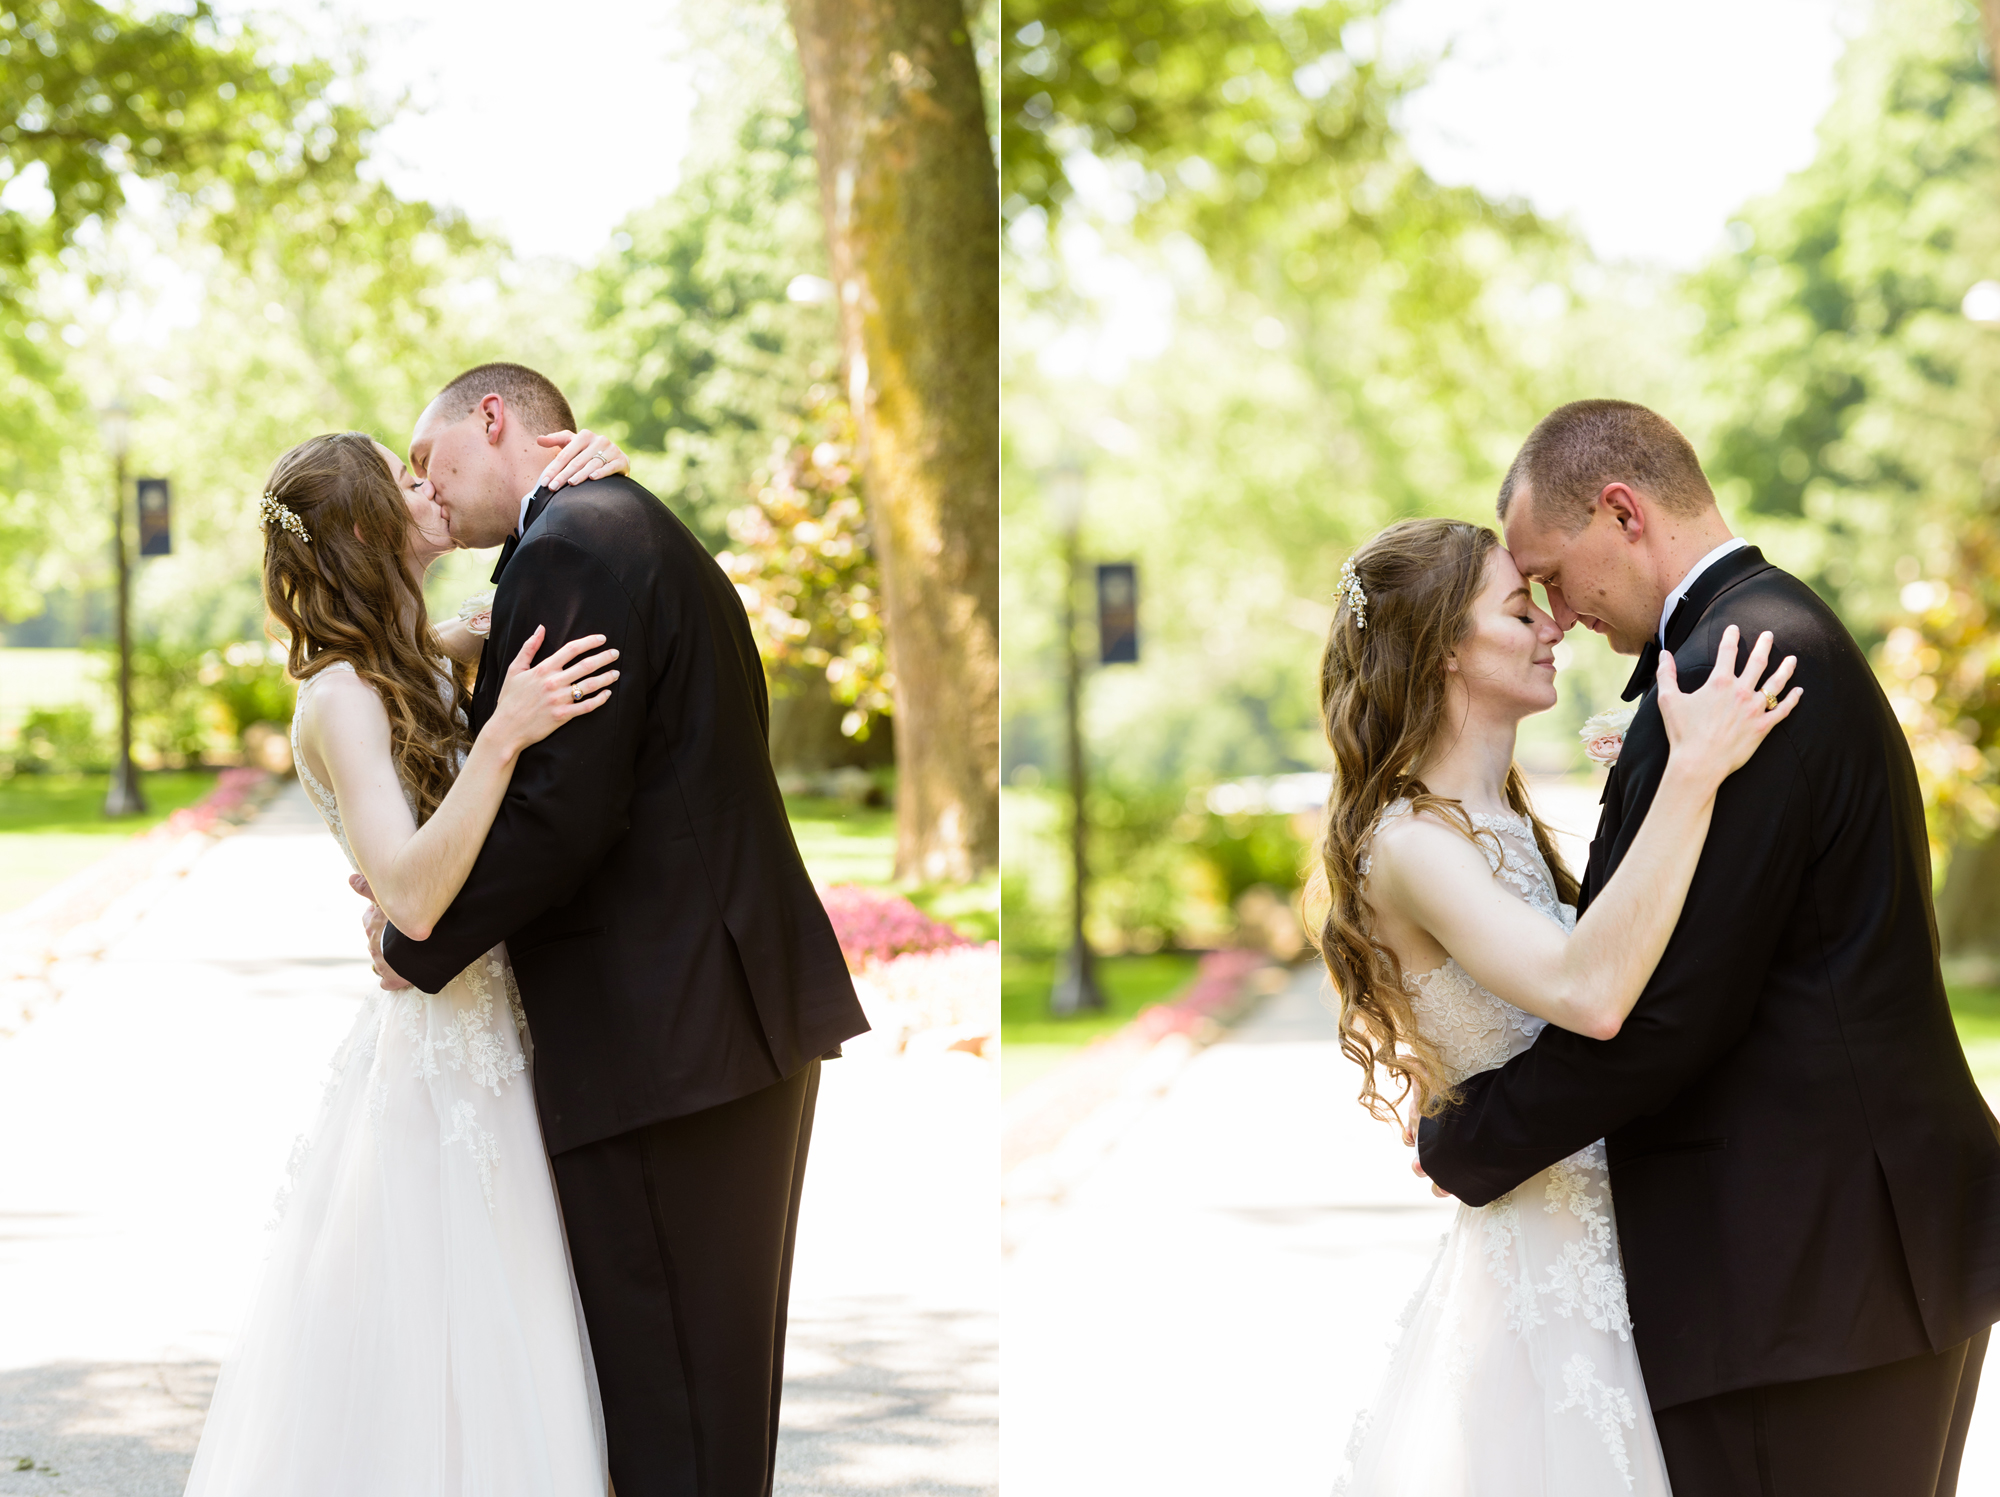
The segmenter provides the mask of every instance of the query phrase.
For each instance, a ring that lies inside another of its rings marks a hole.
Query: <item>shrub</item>
[[[22,722],[12,754],[12,770],[16,773],[38,773],[101,772],[109,767],[115,750],[107,735],[99,731],[90,708],[79,705],[31,710]]]
[[[905,954],[938,951],[968,944],[951,926],[932,920],[908,900],[893,894],[848,883],[826,888],[821,895],[850,970],[858,971]]]

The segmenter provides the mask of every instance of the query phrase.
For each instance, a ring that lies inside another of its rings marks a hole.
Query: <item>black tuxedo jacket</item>
[[[1466,1203],[1482,1206],[1599,1137],[1606,1139],[1629,1302],[1650,1401],[1658,1409],[1723,1392],[1867,1368],[1959,1343],[2000,1317],[2000,1131],[1971,1079],[1947,1006],[1940,970],[1923,808],[1910,750],[1865,659],[1836,616],[1803,584],[1745,547],[1701,574],[1667,635],[1686,691],[1706,680],[1723,627],[1737,624],[1746,649],[1763,629],[1775,633],[1775,658],[1796,654],[1802,703],[1719,792],[1710,831],[1676,931],[1621,1034],[1601,1043],[1551,1026],[1507,1066],[1468,1079],[1463,1105],[1420,1127],[1421,1161],[1434,1180]],[[1610,775],[1583,885],[1585,902],[1606,884],[1642,823],[1669,755],[1655,690],[1647,689]]]
[[[506,666],[538,624],[547,626],[545,651],[578,636],[602,632],[619,651],[620,677],[606,706],[568,723],[521,755],[503,804],[465,885],[425,942],[389,928],[383,946],[390,967],[431,993],[504,938],[514,963],[534,1043],[534,1083],[543,1131],[553,1153],[730,1101],[782,1080],[867,1028],[831,924],[800,857],[769,759],[766,684],[744,608],[727,576],[668,508],[638,484],[617,476],[535,497],[518,546],[505,553],[471,713],[475,733],[493,713]]]

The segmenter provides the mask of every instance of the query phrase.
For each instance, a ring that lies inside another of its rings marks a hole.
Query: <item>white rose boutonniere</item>
[[[457,617],[465,622],[468,632],[477,636],[488,636],[490,632],[492,608],[496,593],[494,589],[467,598],[460,606]]]
[[[1624,736],[1635,716],[1636,709],[1627,707],[1598,713],[1589,718],[1580,731],[1586,755],[1595,763],[1604,766],[1614,765],[1620,756]]]

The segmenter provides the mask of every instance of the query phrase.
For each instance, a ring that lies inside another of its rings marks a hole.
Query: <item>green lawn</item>
[[[1975,1078],[1984,1089],[2000,1088],[2000,987],[1948,986],[1948,993],[1959,1036]]]
[[[63,880],[114,851],[118,841],[155,826],[173,812],[202,798],[216,783],[215,771],[169,771],[143,775],[140,783],[150,805],[147,815],[116,820],[105,819],[101,809],[108,785],[108,775],[22,775],[0,780],[0,914],[21,907]]]
[[[797,796],[785,799],[798,845],[814,880],[822,884],[845,883],[885,886],[892,882],[895,844],[895,813],[892,809],[864,807],[837,800]]]
[[[1003,1043],[1078,1047],[1119,1028],[1143,1007],[1169,997],[1192,980],[1198,958],[1180,953],[1100,958],[1095,971],[1108,1005],[1102,1012],[1059,1018],[1049,1012],[1048,1002],[1057,967],[1054,956],[1002,953],[1002,997]]]
[[[810,874],[818,884],[851,883],[896,890],[933,918],[950,924],[970,939],[982,941],[998,938],[998,875],[967,885],[904,886],[894,880],[895,816],[893,809],[858,806],[848,802],[799,796],[785,800],[794,832]]]
[[[1172,996],[1193,979],[1198,958],[1178,953],[1100,958],[1095,971],[1108,1005],[1102,1012],[1057,1019],[1047,1007],[1056,969],[1055,957],[1002,951],[1002,1093],[1007,1097],[1045,1074],[1091,1041],[1121,1027],[1142,1008]]]

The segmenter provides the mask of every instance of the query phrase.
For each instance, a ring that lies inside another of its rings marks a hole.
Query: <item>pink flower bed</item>
[[[1262,952],[1246,949],[1225,949],[1202,955],[1193,981],[1177,998],[1142,1009],[1128,1026],[1131,1033],[1149,1043],[1173,1033],[1198,1034],[1206,1025],[1226,1023],[1246,1002],[1245,979],[1269,962]]]
[[[976,1029],[997,1033],[1000,983],[999,943],[993,941],[978,945],[962,942],[951,948],[903,955],[869,968],[864,984],[863,1002],[873,1024],[895,1026],[906,1032],[939,1028]]]
[[[268,771],[252,767],[239,767],[222,770],[214,790],[194,805],[173,811],[164,824],[163,832],[175,836],[191,832],[209,832],[218,824],[240,820],[254,792],[272,778]]]
[[[822,890],[822,898],[850,970],[860,972],[876,964],[912,954],[947,950],[969,944],[953,927],[931,919],[907,899],[896,895],[851,884],[840,884]]]

